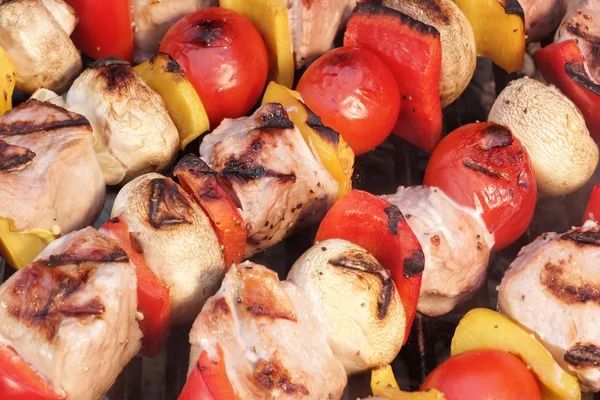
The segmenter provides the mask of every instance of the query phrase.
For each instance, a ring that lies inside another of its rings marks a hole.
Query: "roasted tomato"
[[[88,56],[95,60],[107,57],[115,57],[131,61],[133,54],[133,36],[131,6],[131,0],[65,0],[76,9],[78,23],[72,36],[75,45]]]
[[[358,48],[342,47],[330,51],[311,64],[299,81],[297,88],[308,107],[322,118],[323,123],[341,134],[344,139],[351,147],[356,155],[366,153],[381,144],[394,128],[400,111],[400,96],[394,76],[382,60],[368,50]]]
[[[225,8],[212,7],[200,10],[181,19],[167,32],[160,46],[160,51],[168,53],[177,60],[184,71],[187,78],[194,86],[204,105],[209,118],[211,127],[215,128],[225,118],[236,118],[245,115],[259,99],[266,83],[269,66],[266,48],[262,38],[252,23],[239,13]]]
[[[216,352],[217,357],[216,360],[211,360],[206,351],[202,352],[187,381],[178,399],[179,400],[237,400],[237,397],[227,375],[223,354],[221,347],[217,345]]]
[[[536,201],[537,189],[536,182],[527,151],[516,137],[504,126],[490,122],[465,125],[455,130],[442,140],[431,156],[425,175],[424,184],[439,187],[452,199],[462,205],[473,207],[480,211],[490,233],[495,236],[495,244],[492,250],[496,251],[505,248],[519,238],[525,231],[532,219]]]
[[[539,386],[534,376],[520,359],[509,353],[499,350],[481,349],[483,350],[473,350],[453,356],[433,370],[423,383],[421,390],[436,389],[443,393],[447,400],[463,400],[467,398],[471,400],[542,400]]]
[[[405,310],[407,324],[405,332],[405,342],[408,337],[416,311],[424,266],[424,256],[420,243],[406,222],[402,213],[397,207],[378,197],[369,193],[357,190],[353,191],[335,203],[321,222],[315,240],[320,241],[332,238],[338,238],[347,240],[361,246],[375,256],[382,266],[390,271]]]

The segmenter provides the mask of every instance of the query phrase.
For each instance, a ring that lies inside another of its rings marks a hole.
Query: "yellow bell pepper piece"
[[[164,101],[168,112],[178,130],[180,138],[180,146],[182,150],[192,141],[210,129],[209,120],[201,100],[193,86],[186,78],[178,63],[167,53],[158,53],[143,63],[133,68],[137,74],[141,76],[151,89],[158,93]]]
[[[445,396],[440,392],[434,389],[422,392],[404,392],[400,390],[394,376],[393,371],[390,365],[386,365],[386,366],[373,370],[371,374],[371,388],[373,396],[380,397],[392,400],[444,400]]]
[[[295,64],[294,66],[293,49],[287,13],[287,0],[220,0],[220,6],[231,9],[240,13],[250,20],[262,36],[266,46],[269,57],[269,79],[289,88],[293,87]]]
[[[16,82],[16,69],[5,50],[0,46],[0,116],[12,109],[12,97]]]
[[[513,322],[505,316],[492,310],[482,308],[478,308],[470,311],[464,316],[457,327],[451,343],[451,356],[475,349],[497,349],[506,351],[522,359],[531,369],[540,382],[544,399],[581,400],[581,393],[577,380],[562,369],[552,356],[534,336]]]
[[[338,200],[353,189],[351,179],[353,170],[354,158],[354,152],[339,134],[337,146],[334,146],[307,123],[309,116],[303,103],[300,94],[272,81],[267,88],[261,104],[272,103],[278,103],[282,105],[290,115],[293,122],[298,127],[306,142],[313,152],[315,152],[331,176],[339,183]]]
[[[31,263],[46,246],[56,238],[50,231],[39,229],[20,232],[16,230],[11,220],[0,217],[0,256],[10,265],[16,269],[20,269]]]
[[[474,32],[478,54],[489,58],[496,64],[508,72],[516,72],[522,70],[526,43],[523,10],[517,1],[499,0],[454,0],[470,22]]]

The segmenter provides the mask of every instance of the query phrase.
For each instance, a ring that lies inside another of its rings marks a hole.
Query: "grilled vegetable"
[[[582,224],[584,224],[587,220],[591,220],[597,223],[600,222],[600,184],[596,184],[593,188],[585,210],[583,219]]]
[[[176,60],[166,53],[158,53],[145,62],[135,67],[135,72],[141,76],[150,88],[159,94],[163,99],[165,106],[179,133],[180,145],[182,150],[192,141],[210,129],[209,120],[203,105],[193,85],[188,81]]]
[[[445,400],[444,395],[438,391],[434,389],[424,392],[405,392],[401,391],[395,379],[393,371],[390,364],[372,371],[370,384],[372,392],[374,396],[384,398],[390,400]]]
[[[238,400],[238,396],[235,393],[227,375],[226,367],[222,347],[216,343],[216,358],[211,360],[208,355],[207,351],[202,352],[197,362],[194,366],[177,400],[195,400],[199,399],[206,400]]]
[[[16,82],[16,69],[5,50],[0,46],[0,65],[3,67],[0,71],[0,116],[12,108],[12,97]]]
[[[40,229],[36,229],[28,231],[20,231],[15,228],[11,220],[4,218],[0,218],[0,256],[10,265],[16,269],[22,268],[34,260],[37,255],[51,242],[56,238],[50,231]]]

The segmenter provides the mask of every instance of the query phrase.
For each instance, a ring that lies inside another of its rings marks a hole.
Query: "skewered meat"
[[[210,360],[218,356],[218,348],[222,350],[223,360],[227,368],[227,377],[239,399],[275,398],[282,399],[339,399],[347,381],[343,366],[335,357],[327,343],[327,331],[323,320],[311,306],[311,302],[304,290],[289,282],[280,282],[275,272],[251,262],[233,266],[226,275],[219,292],[209,300],[196,320],[190,333],[191,350],[190,359],[190,372],[195,368],[202,352],[206,352]]]
[[[200,147],[200,154],[203,159],[214,171],[222,174],[231,184],[238,196],[241,203],[241,214],[248,227],[248,240],[245,257],[249,257],[277,243],[296,230],[320,220],[335,201],[338,189],[338,185],[317,157],[311,151],[297,127],[293,124],[284,108],[279,104],[272,103],[263,105],[252,116],[236,119],[227,119],[210,134],[206,135]]]
[[[302,255],[292,267],[288,275],[289,281],[305,289],[315,309],[323,315],[329,327],[329,343],[335,355],[343,364],[348,374],[358,373],[391,363],[398,353],[403,342],[406,323],[403,306],[389,272],[381,266],[373,256],[361,247],[341,239],[330,239],[318,243]]]
[[[123,187],[116,197],[112,211],[111,217],[123,217],[128,226],[133,244],[142,250],[146,266],[156,274],[169,290],[172,306],[172,317],[174,324],[192,320],[197,316],[206,300],[217,291],[225,272],[223,255],[216,235],[207,216],[188,194],[176,183],[160,174],[150,173],[137,178]]]
[[[83,116],[70,112],[52,104],[33,100],[29,100],[0,117],[0,216],[12,220],[17,230],[41,229],[56,231],[56,225],[65,233],[82,228],[93,223],[100,213],[104,203],[105,186],[101,171],[93,151],[91,126]]]
[[[73,9],[61,0],[13,0],[9,2],[0,3],[0,46],[5,49],[18,70],[16,88],[31,93],[42,87],[58,92],[62,92],[68,88],[82,68],[82,63],[80,55],[69,37],[75,25]]]
[[[94,147],[107,184],[114,185],[128,181],[147,172],[162,171],[171,165],[178,151],[179,141],[178,132],[165,107],[162,98],[148,87],[126,62],[114,59],[105,59],[93,64],[77,78],[68,92],[66,101],[70,110],[83,114],[90,122],[94,129]]]
[[[141,63],[158,51],[160,43],[166,33],[171,26],[181,18],[186,15],[203,8],[218,6],[218,0],[132,0],[132,14],[134,26],[134,62]]]
[[[141,335],[136,318],[137,299],[135,271],[126,254],[114,240],[106,238],[91,227],[67,235],[49,245],[31,265],[18,271],[0,287],[0,345],[10,346],[28,363],[34,366],[38,372],[59,388],[65,391],[69,400],[99,399],[112,384],[120,372],[141,347]]]
[[[583,391],[600,391],[600,334],[599,325],[600,273],[600,227],[589,220],[584,227],[571,230],[563,234],[549,233],[543,234],[530,244],[522,248],[514,262],[509,267],[499,287],[498,304],[500,310],[520,325],[533,332],[552,354],[560,365],[579,379]]]
[[[525,29],[528,43],[540,41],[547,37],[557,28],[567,9],[567,4],[569,0],[518,0],[523,10],[526,24]]]
[[[403,212],[410,227],[418,238],[425,256],[425,268],[423,274],[421,290],[417,311],[429,316],[439,316],[451,311],[455,306],[470,298],[484,283],[493,240],[480,216],[474,211],[458,205],[446,196],[439,188],[416,186],[407,188],[399,187],[396,194],[381,196],[386,200],[395,205]]]

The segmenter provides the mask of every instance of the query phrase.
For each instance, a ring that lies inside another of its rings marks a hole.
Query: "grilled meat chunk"
[[[501,311],[520,325],[532,332],[552,354],[559,364],[579,379],[582,390],[596,392],[600,391],[600,309],[600,227],[589,220],[584,227],[571,230],[563,234],[545,233],[527,246],[523,247],[505,274],[498,290],[498,306]]]
[[[126,254],[116,241],[105,237],[91,227],[67,235],[49,245],[32,264],[18,271],[0,287],[0,345],[10,346],[28,363],[33,366],[58,389],[64,390],[68,400],[99,399],[111,386],[120,372],[141,347],[141,335],[136,318],[137,300],[135,271]]]
[[[438,316],[449,312],[457,305],[471,297],[484,284],[493,238],[489,234],[482,219],[472,210],[459,206],[446,196],[439,188],[416,186],[407,188],[399,187],[396,194],[381,196],[386,200],[395,205],[402,211],[410,227],[418,238],[424,252],[425,262],[420,296],[418,304],[418,311],[429,316]]]
[[[327,331],[323,320],[315,312],[305,291],[289,282],[280,282],[275,272],[251,262],[233,266],[226,275],[219,292],[209,300],[196,320],[190,333],[191,352],[190,357],[190,371],[197,366],[197,361],[204,351],[211,360],[218,356],[221,349],[228,379],[239,399],[339,399],[347,381],[344,368],[334,355],[327,342]]]
[[[12,220],[17,230],[43,229],[51,231],[56,224],[64,234],[82,228],[93,223],[100,213],[104,203],[105,187],[102,173],[94,154],[92,140],[92,129],[86,118],[51,104],[34,100],[29,100],[0,117],[0,216]]]
[[[249,257],[274,245],[293,232],[320,220],[335,201],[338,189],[338,184],[325,168],[318,157],[310,149],[297,127],[293,124],[284,108],[279,104],[267,104],[260,107],[251,117],[224,120],[219,127],[205,137],[200,147],[200,154],[204,161],[215,171],[223,175],[231,184],[241,203],[241,214],[248,228],[248,240],[245,257]]]
[[[69,109],[87,117],[94,129],[94,147],[107,184],[114,185],[126,182],[147,172],[162,171],[171,165],[177,153],[179,145],[179,137],[178,132],[168,113],[160,96],[149,88],[143,80],[136,74],[128,63],[114,59],[106,59],[95,63],[78,77],[68,92],[66,101]]]
[[[523,10],[525,19],[525,27],[528,43],[536,42],[547,38],[557,28],[565,14],[569,0],[518,0]]]

